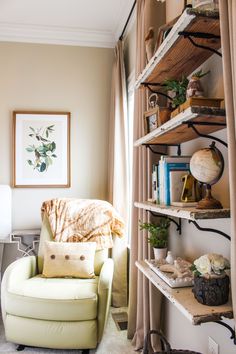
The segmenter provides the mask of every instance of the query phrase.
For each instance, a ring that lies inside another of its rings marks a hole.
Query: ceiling
[[[134,0],[0,0],[0,41],[28,42],[33,43],[42,43],[106,47],[110,48],[114,46],[121,33],[133,4]]]

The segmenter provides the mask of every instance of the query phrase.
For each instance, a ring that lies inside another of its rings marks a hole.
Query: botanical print
[[[57,158],[57,155],[55,153],[56,149],[56,145],[55,141],[51,140],[50,135],[55,131],[55,125],[51,125],[44,128],[43,127],[37,128],[29,127],[30,132],[28,135],[32,140],[32,145],[26,146],[26,151],[31,154],[31,158],[27,160],[28,164],[35,170],[41,173],[48,170],[49,166],[53,164],[53,159]]]
[[[35,187],[59,187],[66,188],[70,187],[70,112],[37,112],[15,111],[13,114],[13,132],[14,138],[13,159],[14,163],[13,168],[13,183],[14,187],[28,188]]]

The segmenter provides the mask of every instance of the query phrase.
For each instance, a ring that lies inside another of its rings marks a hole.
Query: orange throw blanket
[[[113,246],[112,233],[122,238],[124,234],[124,225],[123,221],[111,204],[105,201],[98,200],[80,199],[59,198],[43,202],[41,210],[43,216],[44,212],[48,217],[54,240],[61,242],[97,242],[97,249],[111,248]]]

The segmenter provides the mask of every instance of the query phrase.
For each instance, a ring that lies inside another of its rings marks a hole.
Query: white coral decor
[[[195,264],[196,269],[202,276],[209,277],[217,275],[221,275],[224,271],[225,269],[229,269],[230,267],[229,261],[221,255],[212,253],[213,254],[207,254],[202,256],[194,261],[194,266]]]

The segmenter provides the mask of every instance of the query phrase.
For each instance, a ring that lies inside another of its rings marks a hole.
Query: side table
[[[4,246],[8,244],[17,244],[17,249],[21,254],[22,257],[33,255],[37,256],[37,246],[39,242],[40,236],[40,229],[29,229],[25,230],[16,230],[11,233],[8,237],[4,239],[0,239],[0,274],[2,269],[3,254],[4,250]]]

